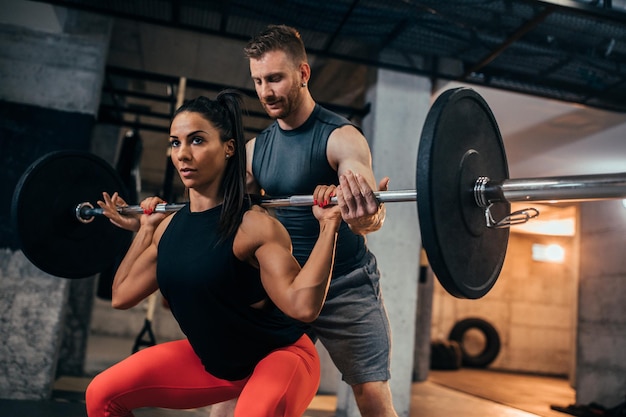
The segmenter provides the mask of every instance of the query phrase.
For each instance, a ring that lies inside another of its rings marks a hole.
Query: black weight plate
[[[59,151],[48,154],[34,162],[21,177],[14,192],[12,202],[12,217],[23,253],[38,268],[52,275],[65,278],[83,278],[91,276],[112,265],[117,255],[127,248],[132,237],[132,233],[113,226],[105,216],[96,216],[91,223],[82,223],[76,218],[75,209],[78,204],[88,202],[96,206],[96,201],[101,200],[103,190],[111,193],[118,191],[123,198],[125,194],[124,185],[114,169],[104,160],[90,153],[78,151]]]
[[[494,229],[486,227],[485,212],[475,202],[473,189],[478,177],[485,176],[494,181],[508,180],[508,166],[500,132],[490,108],[481,96],[470,88],[457,88],[446,91],[439,96],[429,111],[423,129],[419,145],[416,174],[417,206],[423,245],[434,273],[444,288],[455,297],[473,299],[481,298],[493,287],[500,273],[506,253],[509,235],[509,229]],[[499,220],[510,213],[510,203],[493,205],[491,210],[493,217]]]

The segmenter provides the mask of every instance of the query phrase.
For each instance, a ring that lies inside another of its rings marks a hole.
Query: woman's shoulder
[[[234,247],[235,254],[241,259],[252,259],[256,250],[265,245],[277,243],[276,244],[291,248],[291,240],[284,226],[265,209],[256,205],[252,205],[244,214],[238,231],[235,238]]]
[[[245,212],[242,221],[242,227],[248,227],[265,229],[268,228],[272,229],[276,227],[282,228],[281,223],[274,217],[264,208],[258,205],[254,204]]]
[[[241,225],[240,230],[247,234],[251,234],[261,240],[266,241],[285,238],[289,239],[289,235],[283,225],[264,208],[258,205],[252,205],[244,214]]]

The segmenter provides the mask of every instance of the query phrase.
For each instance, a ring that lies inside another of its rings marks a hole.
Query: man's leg
[[[388,381],[373,381],[361,384],[357,384],[352,386],[356,402],[362,417],[398,417],[393,406],[391,392]]]
[[[235,408],[237,403],[237,398],[224,402],[215,404],[210,407],[210,417],[233,417]]]
[[[380,276],[374,255],[369,254],[369,259],[366,265],[340,277],[333,277],[326,302],[318,319],[312,323],[313,329],[342,375],[342,379],[352,387],[358,407],[363,417],[398,417],[394,409],[389,385],[390,371],[391,335],[388,319],[379,282]]]

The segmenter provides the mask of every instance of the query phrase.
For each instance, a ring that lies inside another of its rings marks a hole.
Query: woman
[[[161,291],[187,339],[160,344],[140,351],[96,376],[87,389],[86,400],[89,417],[132,415],[132,410],[140,407],[195,408],[239,397],[235,416],[301,416],[316,393],[320,377],[319,358],[302,322],[310,322],[318,316],[324,301],[332,268],[336,237],[342,215],[337,206],[324,207],[337,189],[333,186],[319,186],[313,197],[321,204],[312,208],[320,225],[319,239],[308,262],[301,268],[291,253],[291,242],[285,228],[261,208],[250,203],[245,194],[245,149],[239,95],[231,91],[220,93],[215,101],[201,97],[187,102],[176,111],[170,127],[171,159],[189,193],[189,202],[172,216],[153,212],[160,198],[145,199],[141,205],[144,210],[137,233],[114,278],[112,292],[112,306],[119,309],[131,308],[158,289]],[[127,228],[134,228],[132,219],[120,220],[114,205],[121,201],[104,193],[104,201],[99,203],[113,222]]]

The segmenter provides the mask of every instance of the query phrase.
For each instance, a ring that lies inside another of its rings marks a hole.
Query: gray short
[[[374,381],[386,381],[390,379],[390,360],[391,338],[390,327],[379,283],[380,275],[374,255],[369,252],[365,265],[345,275],[333,277],[325,304],[320,315],[312,325],[316,335],[328,351],[331,358],[342,375],[342,379],[350,385]]]

